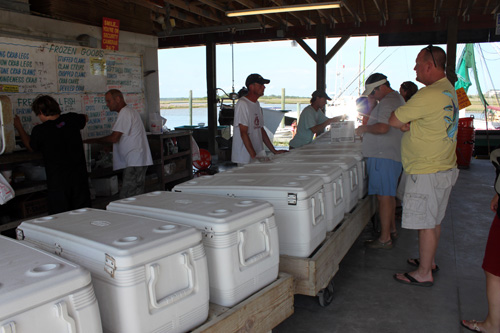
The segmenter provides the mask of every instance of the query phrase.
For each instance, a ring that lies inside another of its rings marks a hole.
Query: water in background
[[[190,123],[189,108],[180,108],[176,109],[161,109],[161,116],[167,119],[166,126],[172,130],[176,127],[187,125],[191,125]],[[206,127],[208,124],[207,108],[193,108],[192,125],[197,125],[204,122]],[[289,112],[289,116],[296,117],[297,113],[297,104],[285,104],[285,110],[292,110]],[[274,107],[281,108],[281,104],[262,104],[261,102],[261,107],[270,108]],[[301,104],[300,107],[301,110],[309,104]]]

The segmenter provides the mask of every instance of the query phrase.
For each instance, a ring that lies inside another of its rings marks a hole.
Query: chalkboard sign
[[[89,120],[86,128],[82,133],[84,138],[98,137],[109,134],[117,116],[117,112],[111,112],[106,106],[104,96],[105,92],[110,89],[120,89],[124,94],[126,103],[141,113],[145,112],[144,101],[142,59],[141,55],[130,53],[48,43],[4,38],[0,38],[0,94],[6,95],[10,98],[12,103],[13,113],[19,115],[26,130],[30,133],[33,126],[40,122],[31,110],[31,103],[39,94],[48,94],[55,98],[61,106],[63,112],[75,112],[88,114]]]

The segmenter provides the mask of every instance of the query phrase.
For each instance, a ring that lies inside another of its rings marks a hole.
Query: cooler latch
[[[205,227],[203,232],[202,233],[204,237],[209,238],[214,238],[214,233],[213,228],[209,227]]]
[[[105,254],[105,265],[104,270],[112,277],[114,277],[115,272],[116,268],[116,263],[115,259],[111,256],[107,254]]]
[[[63,249],[61,245],[56,243],[55,244],[55,251],[54,249],[55,254],[60,256],[63,251]]]
[[[16,230],[16,234],[17,240],[24,240],[25,238],[24,233],[22,229],[17,228]]]
[[[289,205],[297,205],[297,194],[295,193],[288,193],[288,198],[287,196],[288,204]]]

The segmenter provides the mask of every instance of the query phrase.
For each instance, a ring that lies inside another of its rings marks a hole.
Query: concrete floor
[[[485,292],[485,279],[481,266],[489,228],[495,214],[488,209],[493,194],[494,170],[489,160],[477,160],[473,159],[469,169],[461,169],[458,181],[452,192],[445,219],[442,223],[442,233],[436,258],[440,271],[436,273],[434,286],[429,288],[404,285],[393,280],[393,273],[411,271],[413,267],[406,264],[406,258],[418,258],[417,231],[402,229],[393,249],[388,251],[367,249],[362,245],[364,241],[373,238],[373,228],[370,222],[340,264],[340,269],[334,278],[334,298],[331,304],[325,307],[319,305],[317,297],[295,295],[295,313],[274,329],[275,333],[288,332],[406,332],[467,332],[460,324],[460,319],[472,319],[483,320],[487,313],[487,304]]]

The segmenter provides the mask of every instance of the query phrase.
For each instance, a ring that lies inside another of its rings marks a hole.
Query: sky
[[[230,94],[233,87],[236,92],[243,87],[247,76],[252,73],[258,73],[272,82],[266,85],[265,95],[281,95],[284,87],[286,96],[309,97],[316,87],[316,63],[299,45],[291,41],[280,41],[224,45],[216,45],[217,87]],[[365,65],[365,79],[371,74],[377,72],[385,74],[394,89],[399,89],[400,84],[405,81],[413,81],[420,87],[424,86],[415,80],[414,64],[417,53],[427,45],[414,46],[378,47],[378,37],[352,37],[328,63],[326,71],[326,91],[333,98],[337,96],[358,96],[363,90],[362,78],[363,61]],[[207,97],[206,87],[205,46],[185,48],[159,50],[159,66],[160,98],[188,97],[191,89],[193,97]],[[481,89],[484,93],[491,89],[500,89],[500,76],[494,74],[500,72],[500,43],[476,43],[476,61]],[[327,53],[336,43],[339,38],[328,38],[326,45]],[[478,94],[475,81],[469,90],[469,95]],[[316,52],[315,39],[304,40]],[[464,46],[460,44],[457,49],[457,61]],[[480,52],[486,61],[481,61]],[[446,45],[440,45],[446,52]],[[481,53],[477,46],[481,47]]]

